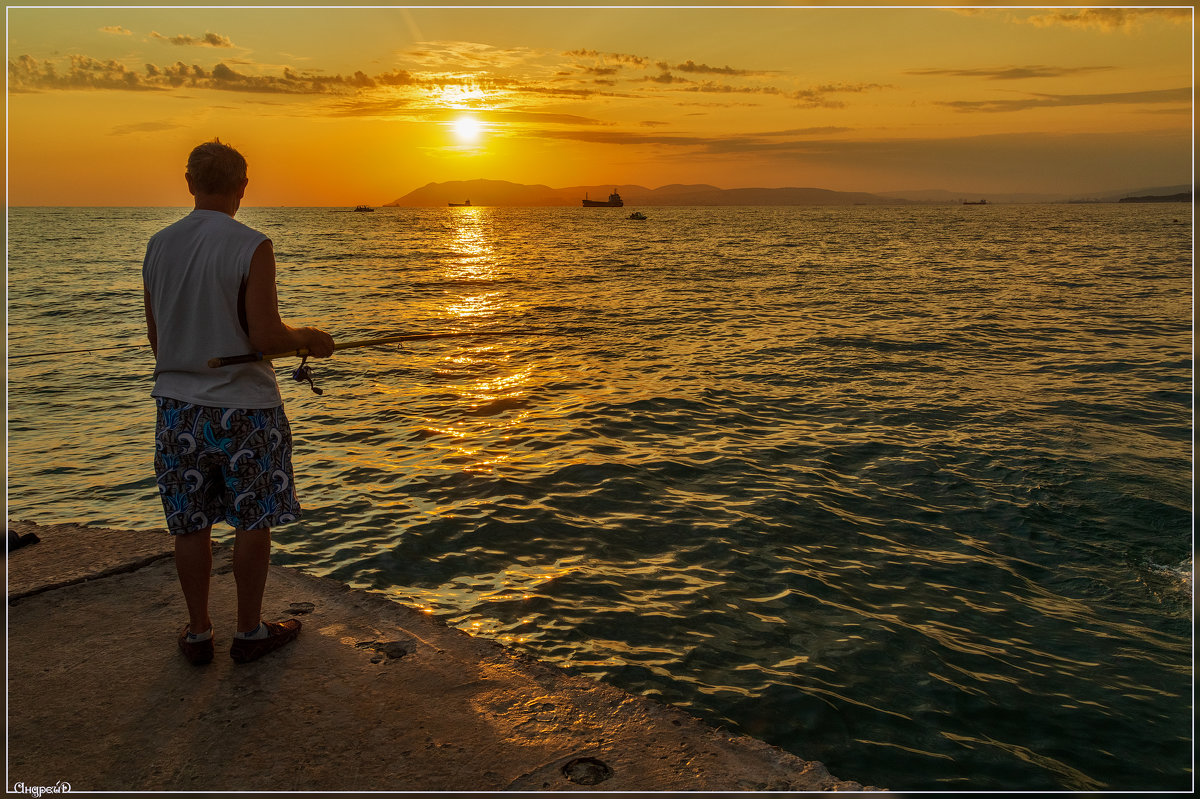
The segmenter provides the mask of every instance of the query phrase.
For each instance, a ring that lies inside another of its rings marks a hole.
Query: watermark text
[[[23,782],[19,782],[14,785],[14,792],[28,794],[37,799],[47,794],[62,794],[71,792],[71,787],[69,783],[65,781],[60,781],[55,784],[47,786],[27,786]]]

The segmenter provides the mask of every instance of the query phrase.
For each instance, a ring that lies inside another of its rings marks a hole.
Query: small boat
[[[615,187],[607,201],[593,201],[587,198],[586,193],[583,202],[583,207],[623,207],[623,202]]]
[[[450,207],[471,207],[472,205],[468,198],[464,203],[455,203],[451,202],[447,204]]]
[[[356,212],[373,212],[375,209],[369,206],[365,205],[359,205],[352,209]]]
[[[635,220],[646,220],[647,218],[643,213],[639,212],[632,212],[628,217],[628,219]]]
[[[976,202],[968,201],[963,200],[963,205],[986,205],[988,204],[986,199],[982,199]]]

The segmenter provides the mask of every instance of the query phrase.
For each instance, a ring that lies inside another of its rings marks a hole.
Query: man
[[[196,203],[192,213],[151,237],[142,267],[148,337],[156,358],[154,394],[157,407],[155,470],[170,534],[174,535],[176,568],[190,618],[177,644],[187,660],[198,665],[212,661],[215,639],[208,606],[212,561],[211,532],[213,522],[223,521],[236,528],[233,567],[237,591],[237,630],[229,652],[237,663],[250,662],[296,638],[300,621],[262,622],[261,611],[271,546],[270,527],[297,519],[301,515],[292,480],[290,431],[272,365],[267,361],[211,369],[206,363],[210,357],[254,351],[268,353],[307,348],[315,358],[333,354],[333,338],[316,327],[291,328],[281,320],[277,305],[276,264],[270,239],[234,219],[247,185],[246,161],[236,150],[215,140],[196,147],[189,156],[185,178]]]

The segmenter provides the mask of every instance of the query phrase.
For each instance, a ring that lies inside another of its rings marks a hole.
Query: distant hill
[[[424,207],[445,206],[450,202],[461,203],[469,199],[473,205],[487,206],[508,205],[543,206],[563,204],[555,189],[542,185],[523,185],[505,181],[485,180],[471,180],[428,184],[386,204],[389,207]]]
[[[754,188],[725,190],[706,184],[673,184],[652,189],[637,185],[606,185],[553,188],[543,185],[530,185],[491,180],[473,180],[430,183],[388,203],[386,207],[444,207],[450,202],[461,203],[469,199],[474,206],[578,206],[585,197],[603,200],[616,188],[626,206],[743,206],[895,204],[897,200],[861,192],[842,192],[813,188]]]
[[[1190,191],[1167,195],[1152,195],[1125,197],[1121,198],[1118,202],[1123,203],[1153,203],[1176,202],[1192,202],[1192,194]]]
[[[1157,197],[1187,194],[1186,200],[1190,201],[1193,189],[1192,185],[1188,184],[1154,187],[1108,193],[1101,197],[1102,201],[1117,202],[1130,197]]]
[[[1155,196],[1191,193],[1192,185],[1182,184],[1181,185],[1077,194],[1019,193],[955,192],[939,189],[895,191],[877,193],[882,197],[929,203],[958,203],[964,200],[973,201],[986,198],[989,203],[1051,203],[1074,202],[1117,202],[1124,198],[1134,196]]]

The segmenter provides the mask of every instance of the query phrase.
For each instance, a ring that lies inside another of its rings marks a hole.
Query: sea
[[[293,430],[303,520],[274,530],[275,562],[384,595],[568,670],[673,705],[733,733],[748,734],[825,765],[836,776],[897,791],[1189,791],[1193,778],[1193,218],[1188,204],[636,208],[241,209],[237,218],[271,236],[277,253],[280,309],[290,324],[320,326],[342,341],[438,332],[472,335],[346,349],[310,364],[320,395],[291,378],[297,359],[275,361]],[[164,525],[153,476],[152,355],[146,343],[139,268],[148,236],[188,212],[180,208],[9,208],[7,220],[7,494],[9,519],[153,530]]]

